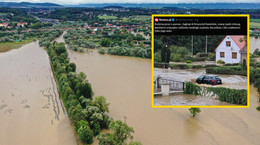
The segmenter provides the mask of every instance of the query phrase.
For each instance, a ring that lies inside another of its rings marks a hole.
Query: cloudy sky
[[[22,1],[31,2],[50,2],[60,4],[76,4],[93,3],[129,3],[212,3],[219,2],[217,3],[225,2],[236,3],[243,2],[241,3],[248,2],[246,3],[253,2],[251,3],[260,2],[260,0],[159,0],[161,1],[155,0],[0,0],[0,2],[24,2]]]

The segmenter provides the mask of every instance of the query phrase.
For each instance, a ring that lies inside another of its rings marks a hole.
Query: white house
[[[216,61],[220,60],[220,59],[224,61],[227,65],[227,63],[231,64],[236,63],[242,63],[242,57],[241,50],[246,47],[246,42],[242,39],[244,39],[244,36],[242,35],[227,35],[220,43],[216,48],[215,50],[216,54]]]

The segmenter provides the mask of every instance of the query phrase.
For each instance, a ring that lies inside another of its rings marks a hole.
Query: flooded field
[[[38,144],[47,145],[56,145],[60,144],[67,145],[76,145],[76,140],[72,126],[58,93],[56,84],[51,69],[48,56],[45,50],[39,47],[38,42],[33,42],[22,47],[5,53],[0,53],[0,66],[1,70],[0,77],[1,82],[0,87],[0,145],[34,145]]]
[[[218,106],[224,105],[229,106],[233,105],[234,107],[234,104],[230,104],[225,102],[222,102],[215,98],[204,97],[192,95],[184,94],[180,93],[178,94],[173,94],[169,96],[155,96],[154,99],[154,105],[157,106],[167,106],[176,105],[180,106],[187,105],[194,105],[209,106],[213,105]]]
[[[260,122],[260,113],[255,108],[259,105],[258,100],[258,95],[255,88],[251,87],[251,107],[247,109],[228,108],[212,109],[202,109],[201,115],[194,119],[192,117],[187,109],[163,109],[151,108],[151,61],[146,59],[106,55],[101,55],[94,51],[83,54],[71,51],[70,54],[71,60],[77,64],[77,70],[85,72],[94,89],[95,95],[104,95],[110,103],[110,111],[109,115],[116,120],[118,119],[123,120],[126,116],[126,122],[135,129],[135,140],[139,140],[145,145],[169,145],[173,144],[184,145],[209,145],[228,145],[232,144],[241,145],[256,145],[259,143],[260,129],[259,120]]]
[[[259,38],[251,37],[250,38],[250,43],[249,41],[250,45],[250,53],[252,54],[255,50],[257,47],[260,51],[260,39]]]

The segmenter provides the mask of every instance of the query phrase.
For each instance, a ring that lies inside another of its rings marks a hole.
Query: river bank
[[[61,144],[67,144],[69,145],[76,144],[76,140],[72,126],[57,92],[57,86],[52,74],[48,56],[46,52],[43,48],[39,47],[38,42],[32,42],[18,49],[3,53],[0,53],[0,62],[1,72],[0,77],[1,81],[0,88],[1,86],[0,103],[0,144],[25,144],[29,145],[40,144],[48,144],[52,145]]]

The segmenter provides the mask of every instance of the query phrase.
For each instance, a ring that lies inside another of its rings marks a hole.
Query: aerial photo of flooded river
[[[43,48],[39,47],[38,42],[33,42],[18,49],[13,50],[4,53],[0,53],[0,65],[1,69],[0,78],[1,82],[0,85],[1,89],[0,98],[0,145],[16,145],[20,144],[27,145],[34,145],[38,144],[47,145],[59,145],[57,144],[69,145],[76,144],[76,140],[73,129],[57,90],[57,86],[51,70],[48,56],[46,52]]]
[[[203,108],[199,116],[194,119],[186,108],[151,108],[151,101],[152,94],[151,89],[151,60],[138,58],[107,55],[98,54],[96,50],[90,49],[85,53],[80,53],[69,50],[70,59],[77,64],[77,72],[84,71],[95,92],[95,96],[102,95],[106,96],[107,100],[110,104],[110,110],[109,115],[116,120],[121,120],[125,121],[135,129],[135,140],[139,140],[145,145],[169,145],[173,144],[184,145],[228,145],[232,144],[239,145],[258,145],[260,133],[260,113],[255,109],[259,104],[259,95],[256,88],[250,86],[250,108]],[[47,54],[44,49],[39,47],[37,42],[33,42],[18,49],[4,53],[0,53],[0,64],[1,70],[0,77],[1,81],[0,112],[0,144],[18,144],[22,143],[27,145],[42,144],[66,144],[71,145],[76,144],[76,139],[74,135],[73,129],[60,100],[57,93],[57,87],[51,71]],[[244,78],[237,78],[236,82],[243,82]],[[62,37],[56,40],[62,42]],[[198,70],[198,74],[204,71]]]
[[[228,145],[232,144],[241,145],[256,145],[259,143],[260,127],[259,123],[260,119],[260,114],[255,108],[260,105],[258,104],[259,97],[257,91],[254,87],[251,87],[250,108],[241,109],[235,108],[208,108],[207,110],[205,107],[197,118],[192,118],[188,110],[189,109],[155,108],[151,108],[151,61],[148,59],[98,54],[96,50],[90,49],[85,53],[80,53],[69,50],[70,59],[77,64],[77,72],[84,71],[95,92],[95,96],[102,95],[106,96],[107,100],[110,104],[110,110],[109,115],[115,119],[125,120],[129,125],[133,127],[135,131],[134,135],[136,140],[140,141],[145,145],[156,145],[160,144],[165,145],[175,144],[182,145],[209,145]]]

